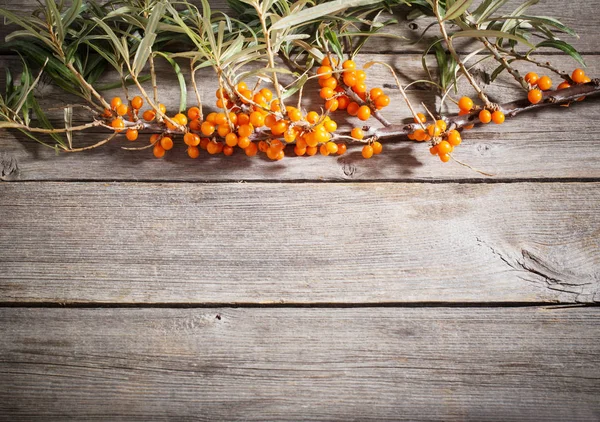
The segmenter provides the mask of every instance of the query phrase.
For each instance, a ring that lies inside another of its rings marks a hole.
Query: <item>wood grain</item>
[[[41,183],[0,184],[0,302],[165,303],[309,303],[516,302],[600,302],[600,215],[600,183],[421,184],[386,183],[300,184],[247,183],[232,184],[72,183]]]
[[[369,308],[359,309],[216,309],[0,309],[0,418],[13,421],[52,420],[312,420],[375,421],[385,420],[504,421],[593,421],[600,415],[600,344],[600,308],[566,309],[525,308],[469,309],[454,308],[408,309]]]

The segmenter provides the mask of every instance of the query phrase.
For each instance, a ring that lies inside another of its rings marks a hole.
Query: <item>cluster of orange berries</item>
[[[442,162],[448,162],[451,158],[450,153],[453,152],[455,146],[461,145],[462,139],[458,131],[453,129],[448,131],[446,121],[439,119],[433,123],[429,124],[424,128],[419,128],[408,134],[408,138],[419,142],[428,141],[432,141],[432,145],[429,152],[433,155],[438,155]],[[427,122],[427,117],[421,113],[417,113],[414,122],[424,126]]]
[[[500,110],[491,110],[484,108],[479,112],[478,118],[481,123],[486,124],[493,122],[496,124],[500,124],[504,123],[505,119],[504,113]],[[466,96],[460,98],[458,102],[459,110],[459,115],[463,115],[470,114],[474,109],[474,103],[472,99]]]
[[[120,97],[115,97],[111,100],[110,109],[105,109],[104,112],[103,117],[112,119],[110,123],[111,127],[115,129],[116,132],[120,132],[125,129],[125,115],[128,121],[133,122],[137,120],[139,111],[143,105],[143,98],[136,96],[127,104],[124,103]],[[135,129],[127,129],[126,136],[128,140],[135,141],[138,137],[138,131]]]
[[[552,80],[547,76],[540,76],[534,72],[530,72],[525,75],[525,80],[531,88],[528,93],[528,99],[530,103],[537,104],[542,101],[543,97],[542,91],[550,90],[552,86]],[[571,80],[576,84],[581,84],[591,82],[591,79],[585,74],[584,70],[579,68],[572,71]],[[571,84],[567,81],[564,81],[557,86],[558,90],[570,88]],[[583,100],[584,96],[577,100]]]
[[[378,155],[382,152],[383,148],[382,144],[375,139],[369,139],[366,145],[363,146],[362,150],[362,154],[363,158],[368,159],[374,155]],[[351,130],[351,137],[358,140],[363,140],[365,136],[363,129],[358,127],[356,127]]]

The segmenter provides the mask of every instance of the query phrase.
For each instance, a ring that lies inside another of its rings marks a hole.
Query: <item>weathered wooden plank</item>
[[[547,0],[531,7],[528,11],[528,15],[551,16],[559,19],[565,24],[576,30],[581,38],[571,37],[567,35],[564,38],[581,52],[590,53],[595,53],[599,52],[596,40],[600,35],[600,29],[597,24],[596,16],[599,5],[597,1],[576,1],[566,2],[559,0]],[[427,47],[426,42],[416,43],[421,37],[423,31],[435,20],[423,17],[409,22],[406,18],[411,9],[410,7],[398,7],[393,15],[384,14],[379,18],[380,22],[395,18],[399,23],[384,29],[382,32],[395,34],[403,38],[374,37],[366,43],[362,51],[368,53],[391,52],[400,54],[410,52],[422,52]],[[0,0],[0,7],[25,14],[31,12],[39,6],[36,0],[24,0],[16,3],[12,0]],[[230,11],[226,0],[209,0],[213,10]],[[509,14],[524,2],[520,0],[511,0],[501,10]],[[0,40],[4,40],[5,35],[18,28],[13,25],[0,25]],[[428,33],[432,36],[439,36],[434,26]],[[0,54],[8,52],[0,43]],[[461,40],[458,40],[457,45],[461,47]],[[196,0],[191,3],[200,4]]]
[[[4,180],[183,180],[191,181],[274,180],[430,180],[446,179],[478,180],[491,178],[455,163],[444,164],[429,155],[427,144],[416,144],[408,141],[386,146],[383,154],[370,160],[362,160],[358,147],[343,157],[290,158],[276,164],[264,159],[248,159],[240,150],[232,157],[210,157],[205,153],[198,161],[188,158],[181,138],[164,160],[154,160],[151,151],[122,151],[121,146],[133,146],[129,141],[119,140],[90,152],[56,155],[54,151],[35,143],[19,133],[2,131],[0,137],[0,178]],[[562,107],[522,115],[499,126],[494,124],[463,134],[464,141],[454,154],[457,159],[485,172],[495,175],[495,180],[546,178],[600,178],[600,154],[596,124],[600,102],[594,98],[566,109]],[[361,64],[370,59],[387,61],[401,71],[402,82],[407,83],[406,75],[420,77],[422,70],[418,56],[362,56],[357,59]],[[513,100],[524,94],[503,74],[497,83],[488,87],[489,96],[499,103]],[[170,70],[159,64],[162,97],[170,110],[174,110],[178,101],[177,87]],[[397,90],[387,88],[394,105],[384,113],[394,123],[406,122],[410,113]],[[211,70],[199,73],[202,95],[206,102],[214,101],[215,82]],[[70,102],[74,100],[59,95],[55,89],[45,86],[42,91],[42,101],[47,109],[57,106],[57,102]],[[369,69],[369,79],[371,86],[381,86],[389,82],[389,74],[381,66]],[[342,130],[362,123],[340,112],[334,115]],[[433,105],[434,95],[424,90],[411,93],[416,105],[421,101]],[[75,145],[88,145],[104,138],[96,133],[75,137]],[[600,68],[600,56],[587,56],[588,63]],[[15,66],[15,59],[0,58],[0,62]],[[316,99],[309,96],[309,103],[318,106]],[[118,91],[112,91],[106,96],[118,95]],[[190,90],[188,98],[194,98]],[[58,108],[55,113],[63,115]],[[135,145],[144,145],[141,140]]]
[[[171,303],[298,303],[527,302],[600,302],[600,215],[600,183],[423,184],[369,183],[349,184],[250,184],[43,183],[0,184],[0,302]]]
[[[7,420],[238,420],[328,420],[563,421],[595,421],[600,413],[600,343],[600,312],[599,308],[567,309],[522,308],[454,308],[268,309],[5,309],[0,309],[0,415]]]

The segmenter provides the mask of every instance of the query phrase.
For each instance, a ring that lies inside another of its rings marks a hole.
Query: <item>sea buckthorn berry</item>
[[[207,144],[207,152],[212,155],[218,154],[220,149],[219,146],[221,144],[216,142],[212,141]]]
[[[437,145],[438,153],[439,154],[441,155],[450,153],[452,150],[452,145],[447,141],[442,141]]]
[[[466,124],[463,128],[466,130],[470,130],[474,128],[474,124],[468,124],[467,126]]]
[[[356,102],[350,102],[349,106],[348,104],[347,110],[348,114],[352,116],[356,116],[360,107],[360,105]]]
[[[318,151],[318,147],[316,146],[307,146],[306,149],[306,155],[311,156],[315,156]]]
[[[431,155],[438,155],[438,150],[437,145],[435,146],[433,146],[429,148],[429,151]]]
[[[234,150],[234,148],[228,145],[225,145],[223,148],[223,154],[226,156],[231,156],[233,154]]]
[[[470,114],[470,111],[464,110],[459,110],[458,116],[459,114],[459,116],[466,115]]]
[[[462,141],[460,133],[456,130],[451,130],[448,134],[447,140],[448,142],[451,146],[458,146]]]
[[[237,84],[235,88],[239,91],[246,90],[248,89],[248,87],[246,83],[242,81]]]
[[[253,126],[258,127],[262,127],[264,124],[265,120],[265,116],[261,113],[257,111],[255,111],[250,114],[250,122]]]
[[[184,135],[184,143],[189,146],[192,146],[194,142],[194,134],[189,132]]]
[[[167,151],[173,148],[174,143],[173,142],[172,138],[168,137],[164,137],[160,139],[160,144],[163,149]]]
[[[116,111],[119,106],[122,105],[122,101],[120,97],[113,97],[111,101],[111,109],[115,111]]]
[[[577,68],[572,72],[571,79],[576,83],[584,83],[585,73],[583,69]]]
[[[338,143],[337,146],[338,147],[337,154],[340,155],[344,154],[347,150],[347,147],[345,143]]]
[[[250,142],[248,146],[245,148],[244,149],[245,154],[250,157],[256,155],[258,151],[258,148],[255,142]]]
[[[214,122],[216,125],[220,125],[228,123],[227,122],[227,116],[223,113],[217,113],[215,117]]]
[[[254,95],[253,100],[255,103],[262,107],[266,107],[267,105],[267,101],[265,97],[259,92]]]
[[[322,144],[319,149],[321,154],[322,155],[326,156],[330,155],[330,153],[328,149],[326,144]]]
[[[326,79],[331,77],[332,75],[332,68],[329,66],[322,66],[317,69],[317,74],[319,79]]]
[[[187,150],[187,153],[190,158],[195,159],[199,157],[200,153],[200,151],[198,147],[196,146],[189,146]]]
[[[210,136],[214,133],[215,129],[215,125],[212,123],[208,121],[206,121],[201,124],[201,130],[202,134],[206,136]]]
[[[231,132],[231,128],[230,128],[229,124],[225,123],[223,124],[219,124],[217,127],[217,132],[219,136],[224,137]]]
[[[533,72],[530,72],[526,74],[524,78],[526,82],[530,84],[532,86],[536,85],[539,79],[539,77],[537,73]]]
[[[190,107],[187,112],[187,115],[190,120],[194,120],[199,118],[200,116],[200,109],[197,107]]]
[[[327,87],[323,87],[320,91],[320,97],[323,99],[329,99],[334,96],[334,90],[331,88]]]
[[[157,134],[152,134],[149,140],[150,144],[154,144],[159,140],[161,135]]]
[[[336,154],[338,151],[338,145],[335,143],[330,141],[325,144],[328,152],[330,153],[328,154]]]
[[[338,109],[341,110],[346,110],[348,106],[350,103],[350,99],[346,95],[342,95],[342,96],[337,97],[338,103]]]
[[[352,89],[355,93],[360,94],[366,93],[367,89],[366,83],[358,81],[352,88]]]
[[[447,162],[450,161],[451,157],[449,154],[440,154],[439,156],[441,161],[443,162]]]
[[[177,113],[173,118],[173,120],[177,123],[182,126],[185,126],[188,122],[188,120],[186,116],[182,113]]]
[[[238,136],[234,133],[228,133],[225,137],[225,142],[228,146],[232,147],[237,146],[238,142]]]
[[[242,148],[243,149],[247,148],[250,145],[251,141],[249,137],[239,137],[238,140],[238,147]]]
[[[352,60],[347,60],[342,63],[342,68],[345,69],[354,70],[356,67],[356,63]]]
[[[167,110],[165,105],[161,103],[160,105],[159,103],[159,109],[162,114],[165,114]]]
[[[307,115],[306,118],[307,121],[312,124],[316,123],[319,119],[320,117],[318,113],[314,111],[310,111]]]
[[[125,126],[125,124],[122,118],[117,118],[113,120],[112,119],[111,125],[115,130],[116,132],[120,132]]]
[[[105,107],[104,112],[102,115],[102,117],[108,118],[112,116],[112,111],[110,109],[106,109]]]
[[[591,79],[587,76],[585,76],[583,80],[583,83],[587,83],[591,82]]]
[[[337,78],[332,77],[325,79],[319,81],[322,81],[322,86],[324,87],[331,88],[332,90],[337,88],[338,83],[336,79]]]
[[[239,125],[246,124],[250,123],[250,118],[248,114],[244,113],[238,113],[236,116],[236,120],[235,124],[239,126]]]
[[[415,140],[414,133],[415,132],[412,132],[407,134],[407,138],[410,140]]]
[[[142,116],[144,120],[149,121],[150,121],[154,120],[156,115],[154,110],[145,110]]]
[[[280,103],[278,99],[276,99],[272,101],[270,106],[270,110],[274,112],[281,111]]]
[[[357,70],[356,73],[357,80],[360,82],[364,82],[366,80],[367,76],[367,75],[365,71],[361,69],[362,70]]]
[[[420,129],[416,129],[413,133],[415,140],[421,142],[426,140],[427,135],[423,129],[419,128]]]
[[[505,120],[505,116],[503,112],[498,110],[492,113],[492,121],[496,124],[502,124]]]
[[[331,133],[336,131],[338,126],[336,122],[333,120],[330,119],[325,121],[324,122],[323,124],[327,132]]]
[[[564,81],[557,86],[557,90],[566,89],[571,87],[571,85],[566,81]]]
[[[209,122],[213,124],[216,124],[216,119],[217,113],[215,112],[210,112],[206,117],[205,121]]]
[[[166,151],[165,150],[160,144],[161,143],[158,143],[154,145],[153,149],[153,153],[156,158],[162,158],[165,154]]]
[[[528,92],[528,99],[531,104],[535,104],[539,103],[542,99],[543,95],[541,90],[536,88],[537,89],[533,89]],[[559,88],[560,90],[560,86],[559,84]]]
[[[283,134],[288,128],[288,124],[285,120],[281,120],[277,122],[271,127],[271,131],[273,135],[278,136]]]
[[[490,111],[486,109],[482,109],[479,114],[479,118],[480,122],[486,124],[490,122],[492,118],[492,115]]]
[[[123,116],[127,114],[129,110],[129,108],[126,104],[122,104],[117,107],[116,111],[119,116]]]
[[[470,111],[473,107],[473,101],[468,97],[461,97],[458,104],[460,109],[461,110],[466,111]]]
[[[427,134],[428,132],[429,136],[434,137],[440,136],[441,132],[440,128],[436,125],[435,125],[432,124],[427,126]]]
[[[274,114],[270,114],[265,117],[264,124],[266,127],[270,128],[277,122],[277,118],[276,117]]]
[[[328,141],[330,137],[330,135],[324,130],[318,130],[314,132],[313,137],[314,135],[314,140],[318,143],[324,143]]]
[[[259,91],[268,102],[271,101],[273,96],[272,91],[267,88],[264,88]]]
[[[128,129],[126,132],[126,138],[130,141],[135,141],[138,137],[138,130],[134,129]]]
[[[261,152],[266,152],[268,148],[268,145],[266,141],[262,140],[258,142],[258,150]]]
[[[216,106],[221,109],[226,108],[228,104],[228,101],[224,99],[218,99],[216,102]]]
[[[287,114],[289,119],[293,122],[296,122],[302,120],[302,112],[296,108],[294,108],[292,107],[288,112]]]
[[[294,142],[296,139],[296,132],[291,128],[287,130],[286,130],[284,134],[284,140],[288,143]]]
[[[374,153],[373,148],[371,145],[365,145],[362,149],[362,154],[363,158],[368,159],[372,157]]]
[[[445,132],[447,128],[447,124],[446,121],[442,120],[436,120],[436,125],[440,130],[441,132]]]
[[[371,115],[371,111],[369,107],[365,105],[361,106],[360,106],[357,112],[357,117],[361,120],[365,121],[369,119]]]
[[[250,99],[252,99],[253,95],[252,91],[248,89],[244,89],[242,90],[238,90],[239,92],[241,101],[245,104],[248,104]]]
[[[427,117],[422,113],[417,113],[417,117],[413,118],[414,122],[417,123],[424,123],[427,121]]]
[[[241,137],[249,137],[253,132],[253,128],[250,124],[246,124],[238,127],[238,135]],[[239,144],[239,138],[238,140],[238,146]]]
[[[384,94],[383,90],[381,88],[375,87],[377,88],[372,88],[369,93],[370,98],[374,101],[379,97]]]
[[[296,144],[300,149],[304,149],[308,146],[304,138],[304,135],[303,135],[297,139]]]
[[[195,119],[190,121],[189,126],[190,130],[199,131],[201,130],[201,122],[199,119]]]
[[[381,153],[383,148],[382,144],[380,142],[376,141],[372,143],[373,152],[376,156],[377,155]]]
[[[344,84],[350,87],[352,87],[358,83],[358,79],[357,78],[355,72],[351,71],[344,72],[343,76],[343,80]]]
[[[137,110],[141,109],[144,103],[143,99],[139,96],[135,96],[131,101],[131,105],[133,109]]]
[[[386,95],[384,94],[380,96],[375,100],[375,105],[377,109],[381,109],[388,106],[390,103],[390,98]]]
[[[228,97],[228,95],[225,89],[221,87],[219,87],[215,92],[215,97],[218,99],[227,99]]]
[[[552,79],[547,76],[543,76],[538,80],[537,84],[538,88],[542,90],[543,91],[549,90],[552,86]]]
[[[325,103],[325,109],[330,112],[333,112],[337,110],[339,106],[338,100],[335,98],[334,98],[327,100]]]
[[[295,145],[294,149],[294,153],[298,156],[302,156],[306,154],[306,146],[305,148],[301,148],[297,145]]]
[[[199,146],[203,149],[206,150],[207,148],[208,143],[209,143],[212,141],[208,138],[201,138]]]

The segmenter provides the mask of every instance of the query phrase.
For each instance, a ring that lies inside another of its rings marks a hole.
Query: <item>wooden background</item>
[[[152,159],[150,151],[131,152],[120,149],[128,143],[121,140],[87,153],[58,155],[14,132],[1,131],[0,137],[0,242],[0,420],[305,420],[565,420],[600,421],[600,180],[599,99],[592,99],[569,107],[535,112],[466,133],[454,156],[494,177],[432,158],[425,146],[404,141],[385,145],[384,154],[364,161],[357,147],[342,157],[287,158],[280,162],[243,156],[187,158],[181,141],[163,160]],[[582,35],[572,43],[584,54],[590,76],[600,76],[598,1],[551,1],[537,4],[531,13],[558,16]],[[373,58],[393,64],[405,82],[422,74],[418,47],[380,39],[367,45],[357,60],[360,65]],[[408,112],[384,68],[369,71],[369,86],[386,86],[394,103],[385,113],[392,122],[405,122]],[[161,64],[161,99],[173,111],[178,100],[174,76]],[[495,101],[507,101],[521,94],[505,76],[487,90]],[[418,37],[428,20],[400,23],[394,31],[412,40]],[[67,100],[53,87],[43,85],[43,103],[50,107]],[[212,101],[215,85],[209,71],[199,75],[203,97]],[[18,68],[18,57],[0,46],[0,67]],[[572,70],[576,63],[558,53],[543,52],[563,70]],[[0,7],[30,11],[36,2],[0,0]],[[80,145],[102,139],[100,132],[74,138]],[[418,90],[410,95],[419,101],[434,103],[432,94]],[[339,123],[348,128],[353,122],[340,117]],[[222,2],[212,1],[214,8],[226,9]]]

